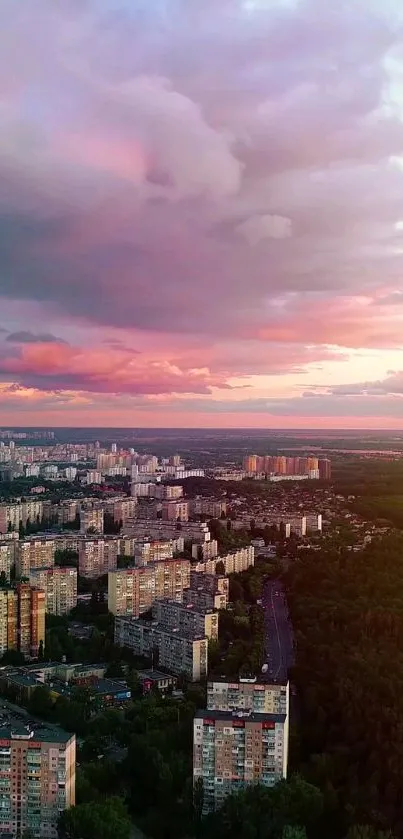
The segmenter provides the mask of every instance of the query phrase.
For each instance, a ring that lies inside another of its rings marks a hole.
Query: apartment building
[[[169,500],[177,500],[183,497],[183,488],[181,485],[167,484],[156,484],[155,487],[155,497],[157,498]]]
[[[0,654],[2,655],[9,649],[18,650],[18,599],[15,589],[6,587],[0,588]]]
[[[203,572],[209,574],[215,574],[218,561],[223,564],[225,575],[235,573],[239,573],[254,565],[255,552],[254,547],[251,545],[221,556],[221,555],[204,562],[199,562],[192,568],[197,572]]]
[[[229,682],[224,679],[220,680],[209,681],[207,687],[207,709],[222,711],[249,711],[256,713],[285,714],[288,719],[289,709],[289,682],[273,682],[255,677],[249,678],[241,678],[236,682]]]
[[[187,501],[164,500],[162,503],[162,520],[167,521],[180,521],[187,522],[189,518],[189,505]]]
[[[172,630],[176,629],[181,633],[194,637],[205,637],[216,640],[218,639],[218,613],[211,610],[207,610],[199,608],[191,603],[185,604],[166,598],[154,602],[152,609],[153,620],[157,621],[161,627]]]
[[[19,530],[20,525],[25,527],[28,522],[35,523],[41,520],[44,516],[44,501],[33,499],[15,502],[9,504],[5,503],[0,505],[0,533],[6,533],[10,530]]]
[[[183,592],[183,604],[193,604],[196,608],[218,610],[227,608],[229,596],[229,582],[228,578],[221,576],[195,572],[196,571],[190,570],[190,587]]]
[[[143,537],[161,539],[175,539],[180,535],[185,541],[196,541],[202,543],[211,541],[211,535],[208,526],[205,522],[189,522],[164,521],[157,519],[150,519],[141,521],[136,520],[133,526],[125,528],[125,535],[135,536],[139,539]]]
[[[286,715],[235,711],[204,710],[196,713],[194,721],[193,778],[195,783],[201,780],[203,787],[203,809],[205,813],[220,807],[226,796],[249,785],[259,783],[269,787],[287,776],[287,765],[285,748],[286,736],[285,729]]]
[[[57,543],[55,539],[46,537],[37,538],[35,537],[22,540],[18,542],[16,554],[16,576],[29,578],[30,571],[36,568],[53,567],[54,563],[55,552],[57,548]]]
[[[321,533],[323,528],[323,521],[322,514],[308,514],[305,516],[306,522],[306,532],[317,532]]]
[[[322,459],[319,459],[318,468],[319,466],[319,476],[321,480],[331,480],[331,461],[326,458]]]
[[[75,804],[76,753],[76,737],[59,729],[42,725],[35,731],[23,726],[19,720],[11,717],[0,729],[0,835],[17,839],[25,835],[40,839],[58,839],[57,823],[61,812]]]
[[[107,537],[99,538],[96,536],[87,536],[80,541],[79,548],[79,574],[84,577],[94,579],[104,575],[117,568],[117,558],[119,551],[119,541],[118,537]]]
[[[27,656],[36,657],[40,647],[45,641],[45,596],[44,592],[28,584],[22,583],[14,587],[6,587],[0,588],[0,653],[2,654],[9,649],[15,649]]]
[[[189,587],[190,573],[190,561],[181,559],[170,559],[158,562],[151,562],[143,567],[120,569],[108,573],[108,609],[115,615],[132,615],[137,617],[151,608],[155,600],[163,598],[169,598],[181,602],[183,594],[183,590]]]
[[[121,522],[123,526],[128,521],[136,516],[137,499],[135,498],[125,496],[122,498],[118,498],[112,499],[105,504],[105,512],[113,518],[116,523]]]
[[[77,604],[77,569],[69,567],[55,567],[51,568],[41,568],[31,570],[29,577],[31,585],[41,589],[45,594],[45,611],[50,614],[59,615],[67,615]]]
[[[3,573],[9,582],[11,575],[11,569],[14,565],[15,561],[16,544],[19,544],[13,540],[8,540],[6,541],[0,541],[0,574]]]
[[[154,540],[129,536],[120,537],[119,546],[119,550],[120,554],[133,557],[135,565],[143,565],[153,561],[159,561],[171,558],[175,555],[184,551],[184,539],[180,535],[177,539]]]
[[[61,525],[69,523],[74,521],[76,517],[79,513],[80,507],[80,501],[75,499],[68,499],[60,502],[57,506],[55,512],[56,519],[56,523]]]
[[[98,506],[89,505],[87,506],[82,506],[79,511],[80,519],[80,532],[85,535],[89,532],[102,534],[104,529],[104,512],[103,508]]]
[[[225,517],[227,510],[227,503],[224,501],[218,501],[214,499],[205,499],[202,498],[196,499],[192,502],[192,512],[196,515],[203,515],[208,519]]]
[[[158,657],[158,665],[177,675],[184,675],[193,682],[199,681],[207,676],[208,652],[208,638],[192,638],[177,631],[164,629],[154,622],[140,620],[132,617],[119,616],[115,620],[115,643],[129,648],[137,655],[142,655],[154,658]]]
[[[213,558],[218,556],[218,541],[213,539],[207,542],[197,543],[192,543],[192,558],[199,561],[205,561]]]

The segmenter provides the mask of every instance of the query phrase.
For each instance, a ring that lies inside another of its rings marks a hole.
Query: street
[[[267,675],[277,680],[282,681],[287,679],[288,669],[294,664],[293,638],[287,605],[282,584],[277,580],[268,580],[265,585],[262,598],[262,603],[264,611],[266,648],[268,670]]]

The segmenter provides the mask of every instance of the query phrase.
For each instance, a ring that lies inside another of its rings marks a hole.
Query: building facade
[[[203,572],[209,574],[216,574],[217,563],[223,564],[225,575],[242,572],[254,565],[255,552],[254,548],[251,544],[250,546],[242,548],[222,556],[217,556],[216,558],[201,562],[194,566],[194,570],[198,572]]]
[[[161,627],[172,630],[176,629],[181,633],[194,637],[206,637],[209,639],[218,639],[218,613],[211,610],[205,610],[198,608],[192,604],[184,604],[168,599],[162,599],[154,602],[152,609],[153,620],[157,621]]]
[[[26,835],[32,835],[36,839],[56,839],[58,835],[57,824],[61,812],[75,804],[76,750],[75,735],[67,734],[59,728],[52,729],[42,726],[36,732],[25,727],[16,725],[0,728],[0,834],[17,838]]]
[[[180,521],[187,522],[189,517],[189,505],[187,501],[164,500],[161,507],[162,515],[162,520],[167,521]]]
[[[99,538],[91,536],[87,536],[80,541],[79,548],[79,574],[84,577],[94,579],[104,575],[116,568],[119,549],[119,541],[118,537],[109,537]]]
[[[269,787],[287,776],[287,766],[284,746],[286,737],[284,728],[286,717],[281,714],[257,714],[249,712],[236,712],[207,710],[197,712],[194,721],[193,783],[201,781],[203,789],[203,811],[206,813],[221,806],[226,796],[242,789],[247,785],[259,783]]]
[[[37,657],[40,648],[45,642],[45,596],[44,592],[26,583],[22,583],[14,587],[4,587],[0,589],[0,653],[3,654],[6,650],[14,649],[29,657]]]
[[[129,615],[138,616],[151,608],[155,600],[165,598],[182,601],[183,590],[189,587],[190,573],[190,561],[169,559],[165,561],[147,563],[144,567],[121,569],[108,573],[108,609],[115,615]]]
[[[198,604],[204,608],[214,609],[218,610],[227,608],[229,599],[229,579],[224,576],[208,574],[191,570],[190,573],[190,584],[189,589],[184,592],[183,602]]]
[[[16,556],[16,576],[29,578],[31,569],[49,567],[54,566],[54,560],[57,543],[55,539],[44,537],[40,538],[31,538],[18,541]]]
[[[120,616],[115,618],[115,643],[130,648],[135,654],[158,658],[158,664],[174,674],[184,675],[194,683],[207,676],[208,653],[208,640],[204,638],[192,638],[174,631],[161,628],[157,623],[133,618]]]
[[[51,568],[33,569],[30,573],[30,584],[44,591],[45,595],[45,611],[50,614],[59,615],[67,615],[77,604],[77,569],[70,567],[55,567]]]
[[[82,534],[93,533],[102,534],[104,530],[104,511],[102,507],[89,505],[80,508],[80,531]]]
[[[11,573],[11,569],[15,562],[16,546],[17,542],[12,540],[7,540],[9,541],[0,542],[0,574],[3,573],[8,582],[10,581]]]

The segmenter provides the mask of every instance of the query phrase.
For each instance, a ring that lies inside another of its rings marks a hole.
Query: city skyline
[[[0,41],[0,420],[1,426],[92,426],[172,428],[403,429],[403,286],[402,282],[403,180],[402,10],[396,0],[325,4],[315,0],[159,0],[153,3],[142,0],[71,0],[57,4],[40,0],[32,6],[5,0]]]

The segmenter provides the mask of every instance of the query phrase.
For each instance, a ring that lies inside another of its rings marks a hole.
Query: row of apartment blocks
[[[159,665],[178,675],[185,674],[191,681],[198,681],[206,677],[208,660],[208,639],[216,639],[218,635],[218,617],[217,608],[227,608],[229,583],[227,578],[190,571],[189,588],[183,590],[183,602],[166,598],[155,601],[152,607],[153,621],[142,620],[132,615],[118,615],[115,619],[115,642],[120,645],[129,647],[135,654],[149,656],[153,659],[157,654]]]
[[[269,511],[264,518],[255,517],[253,520],[255,528],[264,529],[271,526],[279,527],[283,527],[285,537],[289,538],[291,534],[303,537],[310,533],[317,532],[322,532],[323,521],[322,514],[318,513],[302,515],[293,515],[286,511],[282,513],[275,512],[271,513]],[[251,516],[247,514],[241,516],[231,520],[231,530],[242,530],[246,528],[250,528]]]
[[[207,813],[221,806],[226,796],[249,785],[259,783],[269,787],[287,776],[289,729],[289,683],[271,683],[251,677],[231,683],[225,681],[209,682],[207,688],[207,708],[196,713],[194,720],[193,755],[193,784],[201,783],[203,795],[203,812]]]
[[[24,582],[13,587],[4,586],[0,588],[0,655],[9,650],[17,650],[28,657],[37,657],[40,648],[45,642],[45,592]]]
[[[192,567],[197,572],[203,572],[209,574],[216,574],[218,564],[224,569],[218,572],[227,575],[234,573],[241,573],[254,565],[255,559],[255,550],[253,544],[224,555],[220,555],[214,558],[204,561],[199,562]]]
[[[124,528],[123,534],[129,536],[134,536],[140,539],[144,537],[152,539],[167,539],[176,538],[180,535],[184,538],[185,542],[196,542],[202,544],[211,541],[211,534],[208,526],[206,522],[192,521],[185,522],[165,521],[158,519],[141,520],[137,519]]]
[[[151,608],[155,600],[167,597],[182,602],[183,590],[189,588],[190,580],[190,560],[178,559],[169,559],[156,562],[151,562],[140,568],[129,568],[110,571],[108,575],[108,610],[115,615],[133,615],[137,617]]]
[[[209,608],[226,608],[228,601],[228,580],[225,588],[222,581],[228,574],[241,572],[254,565],[254,547],[250,546],[217,558],[191,566],[190,561],[183,559],[170,559],[149,563],[143,566],[112,570],[108,575],[108,610],[115,615],[133,615],[137,617],[150,608],[154,600],[166,597],[181,601],[185,598],[187,603],[209,603]],[[217,576],[219,586],[206,588],[206,581]],[[217,574],[218,562],[224,569],[224,574]],[[189,588],[193,593],[183,594]]]
[[[9,531],[18,531],[20,526],[26,527],[27,523],[36,524],[49,517],[50,513],[51,503],[40,500],[31,499],[20,500],[10,503],[0,504],[0,533],[6,533]]]
[[[10,579],[11,569],[15,566],[17,577],[28,577],[31,571],[38,568],[50,568],[54,566],[56,551],[71,550],[79,553],[79,574],[89,578],[101,576],[116,568],[118,555],[132,556],[135,565],[144,565],[148,562],[171,558],[184,550],[184,537],[167,540],[145,541],[132,536],[104,536],[82,535],[75,532],[58,536],[49,535],[28,537],[24,539],[13,539],[0,537],[0,573],[4,572],[6,579]]]
[[[331,461],[325,457],[320,459],[315,456],[305,457],[301,457],[273,456],[269,455],[261,456],[254,454],[247,454],[243,460],[243,468],[246,473],[250,475],[260,474],[265,475],[274,474],[287,476],[302,475],[319,478],[326,480],[330,480],[331,476]]]
[[[85,533],[89,530],[94,530],[99,533],[103,533],[104,525],[104,515],[109,514],[115,522],[120,522],[124,525],[135,516],[137,504],[136,498],[121,496],[95,503],[93,499],[67,499],[54,506],[50,501],[46,501],[35,499],[18,500],[13,502],[0,504],[0,535],[14,530],[18,531],[21,525],[25,528],[28,524],[35,524],[43,521],[63,525],[73,522],[79,515],[80,521],[80,532]]]

